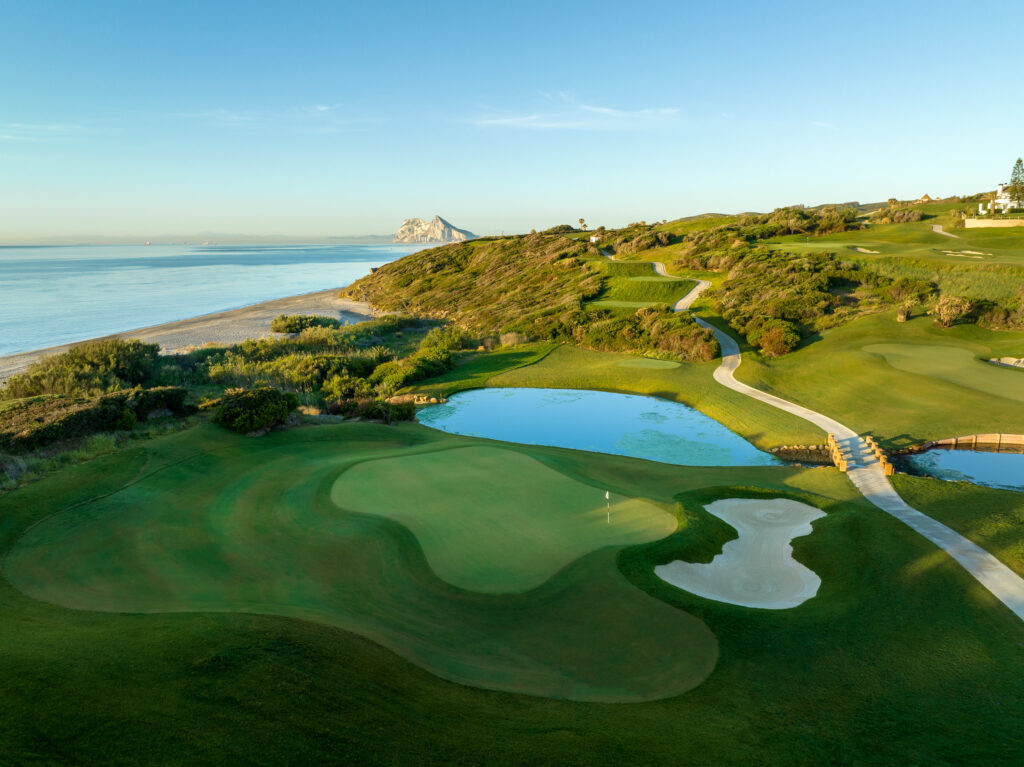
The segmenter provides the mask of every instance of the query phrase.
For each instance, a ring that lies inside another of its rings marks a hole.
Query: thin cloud
[[[560,92],[557,96],[542,91],[541,97],[547,101],[558,102],[560,106],[549,111],[540,111],[527,114],[497,115],[476,118],[473,122],[480,127],[503,127],[539,130],[590,131],[632,131],[653,129],[677,121],[680,110],[673,108],[649,108],[629,110],[579,102]]]
[[[310,106],[299,106],[273,110],[239,110],[222,107],[194,112],[182,112],[171,114],[175,118],[208,121],[226,125],[236,124],[286,122],[323,118],[338,109],[338,105],[315,104]]]
[[[58,123],[38,124],[14,122],[12,123],[0,123],[0,140],[7,141],[15,141],[32,142],[66,140],[70,138],[81,131],[82,127],[78,125]]]

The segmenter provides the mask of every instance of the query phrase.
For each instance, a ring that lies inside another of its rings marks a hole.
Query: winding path
[[[840,447],[848,456],[848,477],[869,502],[903,522],[947,553],[992,594],[1024,621],[1024,580],[994,556],[952,529],[908,505],[891,486],[878,460],[857,433],[829,417],[752,387],[737,380],[734,375],[742,360],[738,344],[732,337],[696,316],[697,323],[713,332],[721,347],[722,362],[714,373],[715,380],[723,386],[813,423],[826,432],[834,435]],[[687,311],[711,283],[698,279],[698,284],[674,306],[675,311]],[[664,264],[660,262],[650,262],[657,274],[670,277]],[[603,255],[614,260],[612,254],[602,251]]]
[[[953,234],[944,230],[943,225],[936,224],[931,226],[931,230],[935,233],[952,238],[957,239],[961,238],[959,235]]]

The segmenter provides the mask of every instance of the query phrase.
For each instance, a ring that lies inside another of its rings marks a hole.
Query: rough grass
[[[866,505],[837,471],[784,468],[692,469],[540,447],[527,453],[572,478],[661,503],[679,500],[681,530],[662,543],[622,551],[618,563],[631,582],[671,609],[698,614],[719,638],[719,664],[704,684],[679,697],[626,705],[594,704],[493,692],[446,682],[376,643],[321,621],[239,613],[126,614],[71,610],[29,599],[0,579],[0,762],[103,764],[533,764],[608,764],[823,765],[959,764],[1016,765],[1024,745],[1024,656],[1021,624],[944,555],[897,521]],[[69,469],[0,499],[0,551],[6,552],[25,529],[58,509],[97,503],[100,496],[154,480],[182,460],[216,474],[221,461],[244,458],[253,471],[294,450],[352,457],[428,434],[414,425],[397,429],[358,424],[274,434],[258,441],[200,430],[156,441]],[[708,522],[702,504],[755,491],[808,501],[829,512],[812,534],[795,541],[795,557],[823,577],[820,595],[791,611],[751,610],[695,598],[659,582],[649,570],[660,557],[710,558],[730,536],[728,528]],[[313,530],[301,537],[305,566],[358,572],[375,586],[372,602],[345,592],[375,612],[386,612],[397,594],[435,607],[435,623],[457,623],[464,613],[440,601],[400,527],[369,516],[375,533],[324,564]],[[536,615],[518,615],[525,631],[543,627],[570,652],[600,663],[623,662],[595,635],[573,638],[573,624],[589,614],[565,610],[545,624]],[[195,512],[179,504],[181,534],[204,535],[210,546],[252,543],[267,534],[251,525],[212,525],[202,532],[190,529]],[[284,534],[259,552],[271,560],[300,545]],[[273,497],[294,504],[309,483],[301,477]],[[617,602],[620,593],[597,580],[588,600]],[[236,583],[259,563],[223,560]],[[613,563],[599,554],[583,560],[588,579]],[[670,657],[683,652],[677,639],[660,639]],[[362,569],[377,553],[389,568]],[[318,511],[307,508],[298,519],[308,522]],[[404,634],[415,638],[419,624],[410,624]],[[556,592],[534,596],[558,601]]]
[[[898,324],[891,313],[863,317],[843,327],[823,333],[819,340],[782,358],[769,360],[749,353],[735,375],[740,380],[830,416],[861,433],[871,433],[891,448],[960,435],[991,432],[1024,433],[1024,404],[1020,397],[1024,375],[983,362],[987,357],[1024,356],[1024,333],[990,331],[966,324],[943,331],[926,316]]]
[[[541,342],[500,349],[492,352],[466,354],[453,370],[438,376],[405,388],[402,393],[424,394],[447,396],[457,391],[484,387],[492,376],[536,363],[556,348],[559,344],[548,342]]]
[[[951,527],[997,557],[1020,575],[1024,576],[1024,493],[984,487],[966,482],[949,482],[937,479],[899,474],[893,477],[894,486],[903,498],[913,507]]]

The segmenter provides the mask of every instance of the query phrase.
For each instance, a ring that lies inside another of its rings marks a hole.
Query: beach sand
[[[258,338],[276,335],[270,331],[270,323],[277,316],[283,314],[316,314],[330,316],[351,323],[367,320],[374,314],[368,304],[337,298],[338,288],[267,301],[240,308],[124,332],[102,337],[111,338],[136,339],[159,344],[164,353],[176,353],[207,344],[225,345],[237,343],[249,338]],[[0,358],[0,382],[23,371],[31,364],[45,357],[64,352],[81,341],[7,356]]]

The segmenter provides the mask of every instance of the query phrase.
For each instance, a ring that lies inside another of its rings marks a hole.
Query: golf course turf
[[[698,684],[712,671],[717,654],[715,638],[700,620],[669,607],[629,585],[615,567],[613,546],[661,539],[677,529],[672,509],[615,494],[608,525],[603,491],[563,475],[523,453],[491,447],[461,446],[458,440],[426,432],[349,426],[339,432],[369,437],[354,451],[321,439],[338,426],[296,433],[318,439],[291,438],[285,451],[275,444],[225,438],[215,428],[201,429],[183,440],[203,449],[196,455],[152,471],[116,492],[47,517],[29,529],[5,559],[6,578],[31,597],[68,607],[116,612],[245,611],[294,616],[332,624],[364,634],[444,678],[483,687],[582,700],[640,700],[675,695]],[[536,593],[488,596],[462,590]]]
[[[868,505],[836,470],[787,467],[688,468],[552,448],[529,448],[445,435],[412,424],[392,427],[355,423],[275,432],[254,440],[205,426],[147,442],[62,471],[0,498],[0,551],[5,557],[0,589],[0,720],[0,761],[100,764],[191,763],[520,764],[524,763],[631,764],[1015,764],[1024,745],[1024,656],[1020,623],[951,560],[902,524]],[[539,587],[520,594],[482,594],[453,587],[433,574],[413,533],[389,519],[340,509],[329,497],[345,467],[463,449],[519,453],[581,485],[673,511],[678,530],[648,544],[604,547],[571,563]],[[790,611],[756,610],[703,599],[659,581],[653,567],[677,559],[708,563],[736,533],[702,508],[719,498],[787,497],[824,510],[812,534],[793,541],[794,558],[822,577],[818,595]],[[514,651],[519,695],[479,688],[503,685],[507,654]],[[601,696],[648,701],[614,705],[575,700],[600,687]],[[473,687],[450,683],[458,674],[474,675]],[[40,589],[35,600],[10,584]]]
[[[523,592],[536,588],[579,557],[606,546],[649,542],[669,535],[677,528],[674,514],[649,502],[615,495],[606,502],[603,494],[596,488],[568,478],[523,453],[491,447],[461,447],[453,450],[361,462],[345,471],[335,483],[330,497],[339,507],[364,514],[378,514],[403,524],[416,536],[433,571],[444,580],[460,588],[489,593]]]

